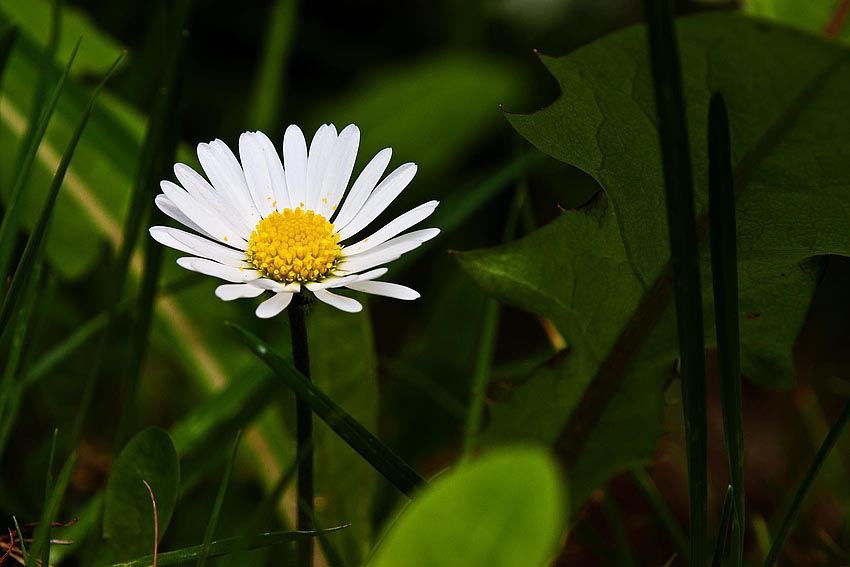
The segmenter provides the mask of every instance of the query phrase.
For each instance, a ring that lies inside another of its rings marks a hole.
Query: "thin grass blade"
[[[225,471],[218,491],[213,509],[207,526],[203,544],[198,558],[197,567],[204,567],[210,552],[214,534],[217,525],[218,519],[236,459],[241,435],[241,430],[239,430],[233,443],[232,453]]]
[[[312,538],[318,536],[318,531],[305,532],[289,531],[265,533],[249,536],[231,538],[212,542],[209,549],[209,557],[215,557],[244,552],[271,546]],[[186,564],[196,561],[201,554],[203,546],[200,545],[158,554],[158,563],[160,567]],[[107,567],[153,567],[153,556],[147,556],[130,561],[110,565]],[[320,531],[324,533],[330,533],[343,529],[348,526],[340,526]]]
[[[727,489],[724,499],[715,544],[712,563],[712,567],[721,567],[723,564],[723,557],[725,553],[726,543],[727,538],[735,504],[734,489],[731,483]]]
[[[42,553],[49,554],[45,547],[49,547],[50,526],[55,520],[69,484],[76,460],[76,454],[71,454],[66,460],[52,487],[49,499],[45,503],[39,523],[34,532],[33,541],[30,551],[30,555],[35,566],[35,558],[41,556]]]
[[[20,300],[22,294],[25,290],[42,249],[42,244],[53,209],[66,172],[69,165],[98,95],[117,67],[123,57],[123,53],[115,62],[91,96],[85,111],[76,129],[71,138],[48,191],[48,195],[36,224],[24,249],[19,266],[16,270],[0,310],[0,337],[4,333],[16,303]],[[6,216],[11,215],[8,209]]]
[[[631,471],[634,479],[661,523],[665,528],[678,549],[678,553],[680,554],[687,560],[690,551],[687,538],[672,511],[667,504],[649,474],[644,469],[634,469]]]
[[[743,529],[745,525],[744,456],[743,418],[741,386],[738,284],[736,238],[736,220],[728,114],[722,96],[715,94],[710,101],[708,142],[709,162],[709,194],[711,255],[718,365],[724,428],[731,483],[735,499],[734,518],[732,525],[732,565],[740,567],[743,561]]]
[[[623,567],[635,567],[637,565],[631,545],[628,538],[628,534],[621,516],[618,505],[609,487],[605,492],[603,500],[603,508],[608,525],[613,535],[613,542],[618,566]]]
[[[168,60],[163,62],[164,69],[143,144],[117,265],[118,297],[128,276],[131,256],[141,225],[150,217],[155,194],[159,191],[158,180],[169,176],[179,141],[179,111],[182,94],[187,36],[185,29],[191,0],[183,0],[177,3],[174,14],[168,19],[171,25],[170,36],[162,52],[168,54]],[[144,248],[145,260],[140,292],[134,315],[126,377],[126,394],[114,445],[117,452],[123,445],[132,417],[135,413],[137,388],[147,350],[149,334],[154,312],[164,248],[147,237]],[[162,214],[156,209],[157,224],[164,224]]]
[[[33,113],[31,119],[38,118],[37,123],[31,122],[28,130],[25,135],[20,158],[16,167],[11,190],[6,204],[6,208],[0,228],[0,276],[4,277],[8,273],[14,246],[14,236],[17,230],[20,213],[17,209],[21,193],[27,181],[35,159],[38,148],[43,138],[78,51],[81,39],[77,43],[60,78],[44,108],[40,110],[40,114]],[[47,90],[49,67],[45,62],[36,97],[36,102],[43,97],[42,90]],[[52,58],[49,64],[52,65]]]
[[[671,259],[681,366],[682,391],[688,471],[691,560],[693,565],[703,566],[707,558],[707,439],[704,335],[693,183],[680,64],[672,17],[667,0],[645,0],[651,68],[652,68],[660,140],[662,153]]]
[[[838,418],[831,428],[815,456],[804,478],[794,494],[792,501],[774,538],[764,563],[765,567],[770,567],[774,565],[785,539],[789,532],[800,506],[824,462],[840,436],[850,417],[850,399],[848,399],[843,408]]]
[[[333,401],[323,392],[294,368],[292,363],[275,354],[268,345],[251,333],[232,323],[228,323],[255,355],[265,362],[272,370],[295,394],[309,405],[312,411],[391,483],[407,496],[412,497],[418,489],[426,485],[426,481],[407,464]]]

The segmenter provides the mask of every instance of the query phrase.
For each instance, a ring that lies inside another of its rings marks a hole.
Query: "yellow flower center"
[[[275,211],[258,223],[251,235],[246,252],[250,263],[266,277],[287,284],[297,282],[313,282],[322,279],[336,265],[341,253],[338,235],[329,221],[321,215],[298,208],[294,210],[286,208],[283,212]]]

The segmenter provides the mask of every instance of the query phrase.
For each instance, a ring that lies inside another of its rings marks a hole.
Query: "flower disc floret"
[[[303,283],[320,281],[333,270],[341,255],[342,248],[339,242],[339,234],[334,231],[334,227],[325,217],[310,210],[285,208],[282,212],[273,212],[259,222],[251,235],[246,252],[250,263],[265,277],[287,284],[298,282]]]

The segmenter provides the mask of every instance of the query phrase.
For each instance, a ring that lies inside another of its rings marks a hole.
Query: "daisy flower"
[[[162,193],[154,200],[160,210],[195,233],[164,226],[151,227],[151,236],[162,244],[191,255],[177,260],[179,266],[229,282],[216,288],[216,295],[224,301],[257,297],[266,292],[274,294],[256,308],[256,316],[270,319],[288,307],[294,294],[308,292],[319,300],[347,312],[359,312],[363,307],[357,300],[331,292],[339,287],[408,301],[420,297],[416,290],[394,283],[376,281],[388,271],[383,266],[439,234],[439,229],[431,228],[402,233],[432,215],[439,201],[429,201],[401,215],[364,238],[360,235],[398,196],[412,180],[418,167],[412,163],[403,164],[381,179],[392,156],[389,147],[377,153],[359,175],[344,198],[353,170],[361,134],[355,125],[349,125],[339,133],[333,125],[322,125],[308,147],[302,131],[294,124],[285,131],[282,161],[270,139],[261,132],[244,132],[239,139],[239,160],[225,143],[219,140],[198,144],[197,155],[208,180],[188,166],[177,162],[173,170],[180,185],[166,180],[161,182]]]

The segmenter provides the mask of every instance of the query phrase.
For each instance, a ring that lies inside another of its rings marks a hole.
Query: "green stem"
[[[298,501],[296,527],[297,531],[312,531],[314,489],[312,429],[312,413],[310,407],[300,398],[296,398],[296,436],[297,440],[296,457],[298,463],[297,484],[297,497]],[[295,296],[288,310],[294,367],[309,379],[310,375],[309,353],[305,318],[307,306],[305,298],[300,294]],[[297,546],[297,567],[312,567],[313,559],[313,540],[307,539],[298,541]]]

